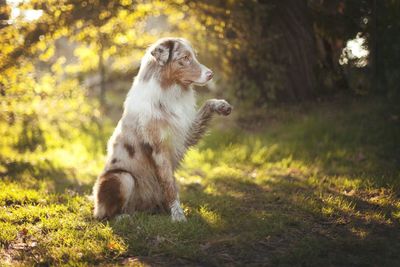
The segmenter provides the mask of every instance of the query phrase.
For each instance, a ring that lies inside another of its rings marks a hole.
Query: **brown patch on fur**
[[[155,171],[156,177],[158,181],[159,182],[163,192],[164,197],[163,195],[164,200],[162,204],[162,210],[169,210],[169,202],[167,199],[165,191],[165,186],[163,182],[162,175],[162,173],[160,169],[157,165],[153,157],[153,148],[150,144],[146,143],[142,143],[140,147],[141,147],[143,155],[145,156],[147,163],[151,169],[152,168]]]
[[[174,180],[172,178],[172,181],[168,180],[161,180],[160,178],[160,183],[163,190],[165,200],[164,205],[166,206],[170,206],[177,198],[177,190],[176,185]]]
[[[153,119],[146,125],[145,129],[149,138],[153,141],[151,145],[152,149],[157,153],[159,153],[161,146],[161,133],[160,129],[166,129],[169,127],[169,123],[164,119]]]
[[[172,62],[170,61],[173,59],[174,49],[175,45],[179,43],[175,40],[169,40],[164,43],[164,44],[169,50],[168,58],[166,63]]]
[[[113,158],[111,162],[113,164],[114,164],[119,161],[117,160],[119,159]]]
[[[147,143],[142,143],[140,146],[143,154],[146,158],[149,165],[155,170],[156,176],[158,181],[161,186],[163,192],[164,198],[163,206],[168,207],[176,199],[177,195],[177,190],[174,179],[172,171],[172,166],[168,163],[170,159],[168,150],[164,147],[158,146],[152,146]],[[155,162],[153,155],[154,153],[160,155],[164,160],[163,164],[159,165]]]
[[[117,175],[111,172],[107,172],[107,173],[100,177],[99,180],[98,200],[101,205],[104,205],[105,211],[105,218],[112,218],[117,214],[121,212],[123,203],[123,197],[121,193],[120,188],[121,184]]]
[[[148,143],[141,143],[140,147],[141,147],[143,154],[147,156],[148,157],[152,155],[152,152],[153,150],[150,144]]]
[[[127,151],[130,157],[133,158],[135,154],[135,149],[133,145],[125,143],[124,146],[124,147]]]
[[[148,143],[141,143],[140,146],[142,153],[144,156],[150,168],[152,168],[155,172],[157,177],[159,176],[158,169],[156,164],[153,158],[152,153],[153,155],[153,150],[152,146]]]

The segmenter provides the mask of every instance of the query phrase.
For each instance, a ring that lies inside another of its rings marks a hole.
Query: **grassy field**
[[[305,104],[301,106],[271,108],[267,116],[257,121],[245,122],[247,131],[232,126],[219,129],[217,120],[214,130],[195,148],[190,151],[176,176],[181,186],[181,199],[189,222],[183,223],[172,223],[167,215],[138,214],[106,222],[93,221],[91,214],[93,206],[89,196],[92,183],[102,166],[103,158],[100,153],[86,153],[79,143],[70,142],[66,149],[35,151],[23,154],[4,140],[2,144],[0,162],[0,265],[70,265],[74,266],[95,265],[164,265],[217,266],[226,265],[245,266],[400,266],[400,107],[381,99],[337,100],[332,103]]]

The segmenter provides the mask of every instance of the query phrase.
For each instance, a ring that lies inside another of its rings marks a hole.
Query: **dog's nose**
[[[213,72],[209,70],[209,71],[206,72],[206,76],[207,80],[211,80],[213,77],[214,73]]]

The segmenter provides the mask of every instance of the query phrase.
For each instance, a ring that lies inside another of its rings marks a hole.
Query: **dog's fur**
[[[125,213],[131,214],[135,211],[171,211],[172,221],[185,221],[186,219],[180,204],[177,185],[174,176],[174,172],[189,146],[195,145],[204,133],[213,113],[228,115],[232,108],[225,100],[210,99],[196,113],[195,109],[195,95],[191,84],[204,85],[212,78],[213,73],[203,65],[199,63],[191,46],[187,40],[180,38],[165,38],[158,41],[148,49],[141,62],[141,67],[124,104],[124,113],[108,143],[108,152],[106,166],[94,185],[94,199],[95,203],[94,216],[99,219],[106,218],[111,218],[118,214]]]

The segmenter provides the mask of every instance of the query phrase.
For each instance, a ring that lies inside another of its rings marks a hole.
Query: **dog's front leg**
[[[185,144],[187,148],[188,147],[196,145],[205,132],[214,112],[220,115],[226,116],[230,114],[232,110],[232,106],[226,101],[221,99],[208,99],[204,104],[199,110],[196,115],[195,119],[192,124],[189,130]]]
[[[171,215],[173,221],[186,221],[185,216],[180,204],[177,186],[174,178],[173,173],[172,164],[167,150],[159,149],[153,150],[152,156],[156,165],[158,178],[162,188],[164,195],[165,200],[170,207]]]

